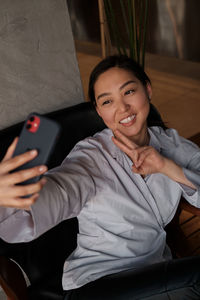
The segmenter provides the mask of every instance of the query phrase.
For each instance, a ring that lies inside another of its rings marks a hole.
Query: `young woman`
[[[89,282],[101,282],[101,278],[112,278],[112,274],[128,270],[134,271],[157,262],[162,262],[171,259],[171,253],[166,244],[166,234],[164,228],[173,218],[182,195],[193,205],[200,207],[200,149],[195,145],[182,137],[173,129],[165,129],[159,126],[148,127],[149,114],[152,91],[150,80],[139,65],[129,58],[124,56],[113,56],[107,58],[98,64],[91,74],[89,86],[89,97],[94,104],[98,113],[108,128],[78,143],[66,158],[61,166],[47,173],[45,177],[46,185],[42,179],[38,184],[26,186],[16,186],[15,184],[47,171],[44,165],[29,170],[11,174],[9,172],[37,155],[35,151],[23,154],[15,158],[11,157],[17,141],[12,144],[0,166],[0,217],[2,221],[0,227],[0,236],[7,241],[15,242],[32,240],[65,219],[77,216],[79,223],[78,245],[76,249],[65,262],[63,276],[63,288],[66,292],[66,300],[71,295],[69,291],[79,290]],[[26,199],[20,197],[33,193],[33,197]],[[195,286],[197,293],[195,299],[199,299],[200,292]],[[177,299],[183,299],[184,294],[179,294]],[[122,299],[120,295],[112,299]],[[102,299],[107,299],[105,294]],[[196,263],[200,261],[198,257]],[[200,279],[198,274],[198,284]]]

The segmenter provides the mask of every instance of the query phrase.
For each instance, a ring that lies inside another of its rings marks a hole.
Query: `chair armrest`
[[[51,292],[52,299],[58,299],[59,295],[62,294],[62,282],[63,266],[66,259],[76,247],[77,243],[78,223],[77,218],[72,218],[62,222],[39,237],[35,240],[25,243],[20,243],[10,244],[0,239],[0,284],[4,290],[9,300],[24,300],[28,298],[22,298],[23,294],[18,297],[16,296],[20,287],[21,292],[24,291],[23,284],[14,282],[17,277],[24,282],[25,278],[21,270],[22,268],[29,280],[30,285],[25,287],[27,290],[28,296],[32,299],[40,299],[50,294]],[[41,298],[34,295],[36,294],[41,296]],[[16,297],[11,298],[12,295]]]
[[[194,206],[189,203],[182,197],[180,203],[180,208],[191,213],[196,216],[200,216],[200,208],[198,208]]]
[[[180,208],[191,213],[196,216],[200,216],[200,208],[198,208],[194,206],[189,203],[182,197],[180,203]],[[196,144],[200,147],[200,133],[198,133],[194,135],[189,138],[189,140]]]
[[[16,263],[5,256],[0,256],[0,285],[7,296],[9,300],[28,300],[27,287],[25,279],[22,271],[18,265]]]

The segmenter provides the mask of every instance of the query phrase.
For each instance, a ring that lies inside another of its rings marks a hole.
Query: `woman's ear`
[[[147,83],[146,88],[147,94],[150,101],[152,97],[152,87],[150,83]]]

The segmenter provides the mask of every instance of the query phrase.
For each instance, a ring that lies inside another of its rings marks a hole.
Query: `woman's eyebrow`
[[[130,80],[121,85],[119,89],[121,90],[125,87],[131,83],[136,83],[136,81],[132,80]]]
[[[107,92],[103,93],[99,95],[98,94],[97,100],[99,100],[99,98],[106,96],[108,96],[112,94],[110,93],[105,93]]]

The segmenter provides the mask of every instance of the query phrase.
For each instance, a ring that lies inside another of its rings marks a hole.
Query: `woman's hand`
[[[22,185],[16,185],[36,176],[39,176],[47,171],[47,166],[40,166],[34,167],[30,169],[9,173],[11,171],[33,159],[37,156],[37,150],[32,150],[18,156],[12,158],[13,153],[17,144],[18,138],[16,138],[13,142],[8,149],[6,154],[4,158],[0,164],[0,206],[27,209],[35,202],[38,197],[38,193],[42,188],[45,183],[45,179],[42,179],[36,183],[32,184]],[[28,198],[21,198],[27,195],[32,195]]]
[[[144,175],[156,173],[161,173],[167,176],[171,179],[175,181],[186,185],[194,189],[196,189],[192,182],[189,181],[185,176],[182,167],[176,164],[174,161],[163,156],[154,148],[150,146],[145,146],[141,147],[136,144],[130,140],[123,134],[118,130],[114,131],[115,137],[112,137],[113,143],[129,156],[133,163],[132,169],[134,173],[141,174],[139,175]]]
[[[156,149],[150,146],[143,146],[141,147],[136,144],[130,140],[123,134],[120,131],[116,130],[115,135],[112,139],[116,146],[117,146],[124,152],[129,156],[133,163],[132,169],[134,173],[141,174],[139,175],[144,175],[156,173],[161,173],[164,169],[166,161],[166,158],[161,155],[160,154],[160,153],[156,151]]]

